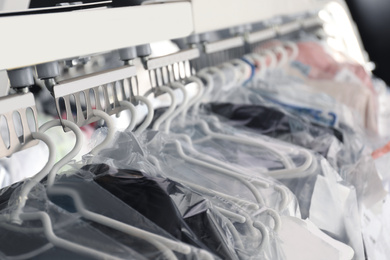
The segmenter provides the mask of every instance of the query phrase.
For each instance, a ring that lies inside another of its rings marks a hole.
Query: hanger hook
[[[148,112],[146,117],[142,124],[138,127],[136,131],[133,133],[137,135],[143,132],[144,130],[148,128],[152,121],[154,116],[154,110],[153,105],[150,100],[146,97],[142,96],[136,96],[134,97],[136,101],[143,102],[147,107]],[[144,95],[147,96],[147,94]]]
[[[102,111],[98,110],[92,110],[92,113],[94,116],[102,118],[105,122],[107,126],[108,132],[106,138],[98,145],[93,149],[92,149],[90,153],[93,155],[96,155],[103,149],[112,142],[113,139],[115,134],[115,128],[114,123],[110,116],[106,113]]]
[[[72,130],[76,137],[76,141],[75,145],[70,152],[54,165],[51,170],[49,174],[47,182],[48,188],[49,188],[54,184],[55,178],[56,175],[59,169],[65,165],[77,155],[81,149],[83,144],[84,137],[82,132],[80,128],[74,123],[70,121],[66,120],[62,120],[62,121],[58,119],[59,120],[53,120],[48,122],[44,124],[39,128],[39,132],[43,133],[50,129],[51,128],[58,126],[62,126],[62,125]]]
[[[120,107],[124,109],[120,111],[122,111],[127,109],[130,111],[131,115],[130,122],[125,131],[131,131],[135,128],[136,122],[136,117],[137,113],[136,109],[134,105],[128,101],[122,100],[123,101],[119,101]],[[119,115],[120,112],[119,111],[117,115]]]
[[[20,216],[28,198],[28,195],[35,185],[41,181],[50,171],[53,167],[55,162],[55,145],[53,141],[46,135],[42,133],[38,132],[33,132],[32,135],[33,139],[39,140],[45,143],[49,150],[49,154],[48,161],[41,171],[31,178],[26,181],[25,185],[22,189],[19,196],[19,203],[15,212],[11,215],[11,219],[13,223],[17,223],[18,224],[22,223]]]

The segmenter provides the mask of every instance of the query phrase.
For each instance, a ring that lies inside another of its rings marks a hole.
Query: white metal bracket
[[[25,94],[17,94],[4,97],[0,97],[0,130],[2,134],[0,136],[0,157],[10,156],[16,152],[33,146],[39,143],[32,138],[32,132],[37,130],[37,114],[34,97],[32,93],[27,93]],[[30,129],[29,120],[32,120],[35,125],[35,129]],[[19,137],[16,129],[21,127],[21,135]],[[28,116],[28,112],[29,108],[32,112],[31,117]],[[19,114],[19,116],[15,116],[14,114]]]
[[[60,118],[62,118],[62,112],[65,112],[66,119],[77,124],[80,127],[90,123],[98,121],[100,119],[93,116],[92,110],[94,109],[103,111],[111,115],[120,112],[120,106],[119,101],[129,97],[130,90],[125,88],[130,86],[130,84],[126,85],[124,81],[129,80],[136,75],[136,68],[133,66],[124,66],[122,67],[87,75],[60,82],[53,87],[53,93],[56,100],[56,105]],[[62,99],[65,106],[65,111],[62,111],[60,105]],[[73,98],[75,107],[72,111],[71,100]]]

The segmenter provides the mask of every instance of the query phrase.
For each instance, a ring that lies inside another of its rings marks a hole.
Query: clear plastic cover
[[[288,112],[283,108],[271,103],[263,101],[260,94],[252,88],[238,87],[233,90],[222,92],[218,97],[218,103],[204,104],[204,114],[201,118],[212,118],[206,115],[218,115],[219,120],[223,121],[223,124],[233,126],[238,132],[237,128],[251,131],[280,139],[315,151],[326,157],[333,166],[338,169],[343,165],[355,163],[361,155],[363,151],[365,142],[361,135],[340,122],[340,127],[335,127],[325,126],[308,121],[299,114],[295,115],[293,111]]]
[[[23,213],[30,213],[43,212],[51,218],[51,228],[58,237],[70,242],[105,254],[104,258],[110,257],[117,259],[197,259],[203,255],[200,249],[191,246],[189,252],[185,253],[178,251],[174,251],[170,254],[161,250],[161,246],[157,246],[148,239],[137,237],[107,226],[99,222],[89,220],[76,209],[74,201],[66,195],[50,195],[50,201],[47,196],[45,186],[38,183],[30,194]],[[95,259],[95,256],[79,254],[70,250],[66,250],[60,246],[55,246],[47,237],[41,222],[37,219],[23,221],[21,225],[12,224],[9,219],[9,215],[13,213],[18,204],[20,191],[24,184],[19,183],[6,189],[1,192],[2,204],[2,210],[0,216],[0,225],[2,230],[1,247],[0,251],[6,256],[21,259],[37,258],[42,259],[51,259],[61,257],[65,259]],[[56,182],[55,187],[69,188],[77,191],[86,210],[96,213],[120,222],[157,235],[180,244],[178,240],[136,211],[108,192],[93,181],[94,174],[84,170],[76,172],[72,171],[59,177]]]
[[[129,256],[135,259],[148,259],[130,248],[120,243],[97,228],[87,221],[83,220],[79,215],[70,213],[50,202],[47,197],[45,187],[39,183],[30,193],[23,212],[28,213],[43,211],[49,215],[54,233],[59,237],[77,244],[103,252],[119,258],[125,258]],[[42,224],[39,220],[23,221],[22,225],[14,224],[5,220],[7,215],[11,214],[18,204],[18,195],[23,185],[18,185],[13,191],[8,202],[9,205],[1,210],[2,221],[0,222],[1,236],[0,250],[5,257],[11,257],[19,259],[29,259],[33,258],[44,259],[52,259],[60,257],[64,259],[68,258],[87,259],[94,259],[88,256],[79,255],[71,251],[56,247],[47,240]]]
[[[170,182],[180,182],[182,189],[191,190],[190,197],[171,195],[182,213],[184,218],[193,216],[203,210],[205,205],[209,205],[207,213],[213,220],[215,227],[219,227],[221,233],[229,243],[231,248],[240,259],[283,259],[283,255],[280,250],[277,235],[273,230],[279,222],[275,222],[273,216],[277,218],[277,213],[273,211],[268,212],[266,207],[258,204],[248,188],[237,180],[220,175],[209,168],[186,162],[178,153],[175,146],[175,138],[158,132],[151,131],[145,133],[138,139],[131,133],[119,133],[112,148],[105,149],[92,159],[121,169],[136,169],[154,176],[160,177],[164,176],[169,178]],[[274,200],[280,201],[281,192],[272,188],[265,188],[264,195],[271,197],[273,193]],[[203,195],[194,196],[203,200],[207,199],[207,204],[199,204],[193,197],[196,192]],[[266,237],[268,245],[259,248]],[[252,183],[257,179],[254,176]],[[184,150],[187,151],[183,145]]]
[[[282,177],[273,176],[291,190],[298,200],[302,219],[309,218],[317,225],[340,241],[350,245],[355,249],[357,255],[361,255],[362,240],[359,231],[359,224],[360,218],[358,212],[358,202],[354,187],[346,183],[324,158],[306,150],[312,159],[310,166],[300,172],[300,177],[293,173],[289,178],[287,174]],[[187,133],[193,140],[193,146],[187,150],[196,149],[204,160],[205,155],[210,155],[214,158],[230,165],[234,169],[239,169],[240,173],[253,177],[266,174],[271,171],[285,169],[279,158],[265,147],[261,149],[245,144],[234,143],[229,140],[214,140],[206,137],[205,133],[198,127],[195,120],[187,120],[185,127],[179,123],[171,127],[171,131]],[[211,122],[212,130],[235,136],[252,137],[254,142],[262,140],[270,147],[279,147],[279,152],[290,158],[296,168],[301,167],[309,159],[302,149],[259,134],[242,129],[233,128],[226,124],[219,122]],[[266,200],[273,197],[267,193],[265,200],[268,207],[275,207],[275,200],[271,201]],[[335,214],[332,218],[328,218],[326,212],[330,212],[337,210],[340,215]],[[329,190],[336,189],[332,194],[333,200],[326,199]],[[350,225],[345,225],[346,220],[358,225],[355,229]],[[331,155],[336,157],[337,153],[329,148]],[[340,152],[343,143],[337,142],[340,148],[335,151]],[[173,150],[168,152],[174,157],[178,157]],[[336,230],[331,229],[338,226],[344,228]],[[236,196],[235,189],[231,188],[231,192]],[[213,121],[210,117],[201,117]],[[325,132],[326,137],[332,137]],[[345,193],[350,195],[345,198]],[[240,192],[244,194],[241,187]],[[354,178],[351,174],[349,178]],[[303,129],[307,131],[308,127]],[[158,148],[157,144],[154,149]]]

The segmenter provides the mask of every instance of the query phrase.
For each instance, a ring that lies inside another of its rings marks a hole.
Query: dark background
[[[346,0],[347,4],[348,4],[353,18],[357,25],[365,48],[369,55],[371,60],[376,64],[376,68],[373,73],[384,80],[390,86],[390,0]]]

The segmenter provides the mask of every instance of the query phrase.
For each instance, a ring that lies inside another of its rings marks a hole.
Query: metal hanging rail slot
[[[9,156],[18,151],[23,150],[38,144],[38,141],[32,138],[32,130],[36,131],[38,126],[37,119],[37,114],[34,97],[32,93],[27,93],[25,94],[16,94],[5,97],[0,97],[0,121],[3,116],[7,124],[0,126],[9,135],[5,138],[9,140],[4,140],[2,136],[0,136],[0,158],[2,157]],[[28,118],[27,113],[28,109],[31,109],[33,118]],[[30,129],[29,120],[33,120],[33,124],[35,125],[35,129]],[[19,137],[16,129],[21,127],[23,129],[19,129],[22,135]],[[14,113],[18,113],[20,115],[14,118]]]
[[[287,23],[279,26],[277,27],[277,31],[279,35],[284,35],[297,31],[301,29],[301,23],[297,21],[295,21],[293,22]]]
[[[243,46],[244,44],[244,38],[241,36],[238,36],[231,38],[214,42],[205,44],[205,53],[209,54],[222,51],[231,49]]]
[[[136,75],[136,68],[133,66],[122,66],[124,67],[108,70],[103,72],[99,72],[90,74],[67,80],[62,81],[53,87],[55,97],[62,97],[82,91],[88,90],[94,87],[111,83],[117,81],[125,79]]]
[[[313,16],[315,17],[308,18],[303,20],[302,23],[302,27],[306,29],[312,28],[315,27],[322,26],[322,22],[320,18],[317,16]]]
[[[159,57],[151,58],[146,61],[146,63],[147,69],[152,70],[150,69],[155,69],[171,65],[172,64],[188,60],[192,60],[198,58],[200,54],[198,48],[190,48],[192,49],[183,50],[176,53],[171,54]]]
[[[268,28],[260,31],[254,32],[249,33],[246,40],[249,44],[251,44],[267,40],[274,38],[277,36],[277,32],[276,32],[275,28],[271,27],[273,28]]]
[[[121,96],[123,99],[126,95],[124,80],[130,79],[132,77],[136,76],[137,70],[135,66],[125,66],[118,68],[109,70],[75,78],[61,82],[53,87],[53,93],[56,100],[56,105],[59,116],[62,118],[62,112],[66,112],[66,119],[75,123],[79,126],[83,126],[96,121],[100,119],[95,117],[94,118],[92,111],[94,109],[103,111],[111,115],[119,113],[121,109],[119,102]],[[71,99],[72,95],[75,102],[75,111],[72,111],[71,104]],[[65,107],[65,111],[61,111],[60,102],[61,98],[63,100]],[[84,99],[84,104],[82,104],[82,99]],[[74,117],[73,113],[77,114]]]

